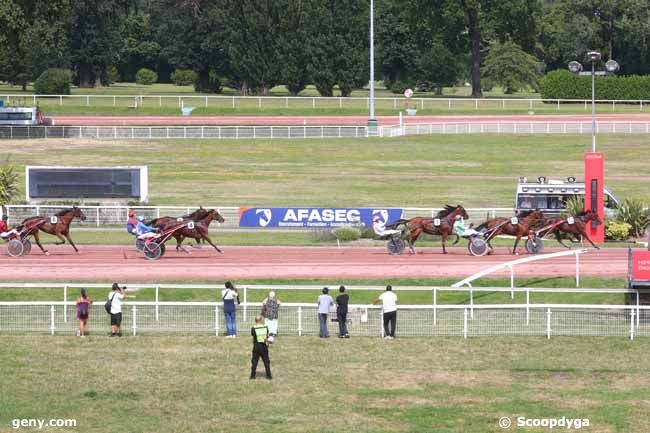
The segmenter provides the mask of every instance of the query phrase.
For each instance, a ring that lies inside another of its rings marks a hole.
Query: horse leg
[[[38,246],[42,251],[45,255],[49,255],[49,252],[46,250],[44,248],[41,244],[40,241],[38,234],[38,231],[35,231],[33,235],[35,241]]]
[[[412,255],[416,254],[414,247],[414,243],[418,238],[422,231],[422,229],[421,228],[417,228],[409,233],[408,240],[410,252]]]
[[[517,251],[517,246],[522,236],[518,233],[516,236],[516,238],[513,246],[512,253],[514,255],[518,255]]]
[[[65,237],[68,241],[75,251],[76,252],[78,253],[79,251],[78,249],[72,240],[68,232],[66,232],[65,235]]]
[[[560,232],[558,231],[555,232],[556,239],[561,245],[568,249],[571,249],[571,247],[567,245],[563,242],[561,237],[560,236]]]
[[[582,236],[586,238],[590,243],[593,247],[599,250],[601,248],[594,244],[594,243],[590,238],[586,232],[582,232]]]
[[[214,249],[220,253],[223,253],[223,251],[221,250],[214,244],[206,233],[206,234],[201,236],[201,240],[202,239],[208,242]]]
[[[442,244],[443,254],[448,254],[446,250],[446,242],[448,235],[446,232],[441,234]]]
[[[456,238],[452,245],[453,246],[454,246],[459,242],[460,238],[461,237],[456,234]]]

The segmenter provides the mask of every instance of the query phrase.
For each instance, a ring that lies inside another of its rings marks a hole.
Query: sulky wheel
[[[484,256],[488,251],[488,246],[486,241],[480,238],[476,237],[472,238],[468,244],[468,249],[471,255],[476,256]]]
[[[543,239],[540,238],[536,236],[532,238],[527,240],[526,245],[526,250],[531,254],[535,254],[542,253],[544,249],[544,244]]]
[[[137,250],[143,252],[144,250],[145,244],[145,240],[143,239],[136,239],[136,241],[135,245]]]
[[[159,244],[161,249],[161,255],[160,255],[161,257],[165,254],[166,250],[166,246],[163,242],[162,244]]]
[[[7,247],[7,252],[9,256],[14,257],[18,257],[23,255],[24,250],[24,246],[22,242],[18,239],[13,239],[8,242]]]
[[[163,250],[162,251],[161,245],[155,242],[150,242],[146,244],[145,244],[143,252],[147,259],[152,260],[156,260],[160,258],[162,254]]]
[[[395,238],[393,239],[392,239],[387,242],[387,246],[388,252],[392,255],[400,255],[404,249],[405,247],[404,241],[400,238]]]
[[[26,238],[22,240],[23,247],[23,251],[22,255],[24,256],[29,255],[29,254],[31,251],[31,247],[32,245],[29,239]]]

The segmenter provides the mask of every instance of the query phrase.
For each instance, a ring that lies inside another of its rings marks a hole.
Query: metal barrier
[[[123,225],[128,219],[128,210],[132,209],[147,219],[157,218],[161,216],[178,216],[188,214],[197,209],[200,205],[186,206],[141,206],[107,205],[98,206],[84,205],[78,205],[87,217],[86,221],[73,220],[72,224],[76,226],[92,226],[97,227]],[[35,205],[6,205],[6,212],[9,217],[9,224],[14,225],[31,216],[52,216],[57,212],[73,205]],[[233,206],[211,206],[203,204],[204,209],[216,209],[225,219],[224,223],[214,222],[214,227],[238,227],[239,221],[239,207]],[[492,218],[504,216],[511,216],[515,213],[513,208],[466,208],[468,214],[478,216],[475,221],[482,220],[486,215]],[[443,208],[428,208],[410,207],[404,208],[403,218],[410,218],[418,216],[433,216]],[[0,206],[0,217],[4,211]]]
[[[396,334],[401,337],[445,336],[470,337],[493,336],[536,336],[549,338],[553,336],[614,336],[631,338],[650,336],[650,306],[637,307],[618,305],[584,305],[535,304],[531,305],[476,305],[474,317],[470,317],[469,307],[465,305],[449,305],[439,308],[435,320],[432,306],[407,305],[398,307]],[[187,334],[194,333],[222,335],[225,326],[221,303],[199,302],[124,302],[122,328],[133,335],[144,334]],[[0,302],[0,333],[42,333],[72,335],[78,326],[75,320],[64,321],[64,311],[70,317],[74,315],[75,304],[59,302]],[[278,335],[319,335],[318,308],[313,304],[292,303],[280,305]],[[378,337],[383,334],[382,308],[371,305],[350,305],[348,330],[354,336]],[[90,312],[87,331],[92,334],[109,332],[108,314],[94,306]],[[237,315],[237,327],[246,336],[253,319]],[[639,322],[637,313],[643,316]],[[261,307],[258,303],[250,305]]]
[[[250,96],[196,95],[47,95],[21,94],[1,94],[0,99],[5,100],[8,105],[38,105],[44,108],[55,106],[118,107],[136,109],[146,107],[165,107],[181,109],[188,105],[198,108],[246,109],[363,109],[369,106],[369,97],[358,97]],[[510,110],[543,111],[550,112],[575,111],[589,112],[592,100],[574,99],[504,98],[471,98],[455,97],[451,98],[437,97],[426,98],[416,97],[410,99],[409,108],[452,111]],[[612,112],[623,111],[644,111],[650,100],[595,100],[596,104],[602,109]],[[405,109],[407,101],[403,96],[375,97],[375,107],[379,109]]]
[[[367,137],[368,132],[366,126],[150,126],[5,126],[0,126],[0,138],[11,139],[46,138],[54,139],[61,138],[112,140],[181,139],[266,139],[351,138]]]
[[[410,135],[468,134],[591,134],[591,122],[573,121],[487,121],[475,121],[469,120],[461,122],[413,123],[380,127],[379,135],[383,137],[396,137]],[[598,120],[596,124],[596,133],[601,134],[650,134],[650,122],[628,121],[606,121]]]

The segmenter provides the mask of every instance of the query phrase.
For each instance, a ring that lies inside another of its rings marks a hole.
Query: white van
[[[570,177],[565,180],[547,180],[546,177],[539,177],[536,182],[530,182],[524,177],[520,177],[518,184],[515,201],[515,208],[517,212],[528,210],[538,209],[549,215],[559,214],[566,208],[566,204],[569,198],[578,196],[583,198],[585,193],[585,187],[584,182],[576,181],[575,177]],[[605,201],[605,215],[609,218],[614,217],[619,204],[618,200],[610,190],[605,185],[604,189]]]

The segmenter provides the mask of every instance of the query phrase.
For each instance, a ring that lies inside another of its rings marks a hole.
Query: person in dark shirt
[[[267,327],[263,322],[263,317],[258,315],[255,319],[255,324],[251,329],[251,334],[253,338],[252,363],[250,379],[255,379],[256,375],[257,365],[260,357],[262,358],[264,365],[267,379],[272,379],[268,349],[268,340],[269,332]]]
[[[345,292],[345,288],[342,284],[339,288],[340,294],[336,297],[337,311],[337,318],[339,326],[339,338],[350,338],[347,328],[347,319],[349,296]]]

